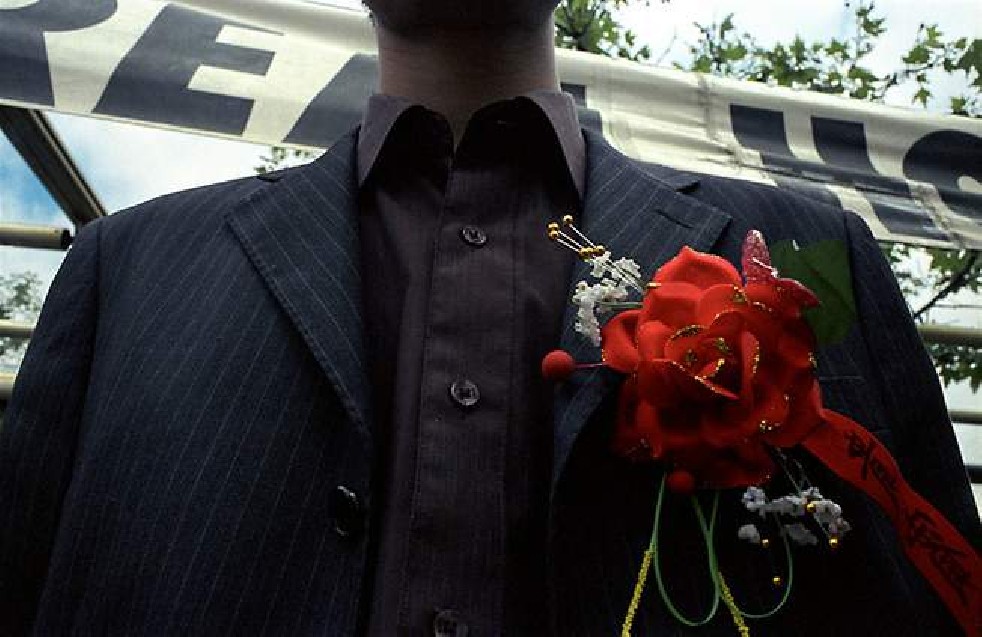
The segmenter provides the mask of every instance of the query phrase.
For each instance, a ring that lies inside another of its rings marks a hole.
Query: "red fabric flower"
[[[692,474],[701,487],[728,488],[762,483],[769,478],[775,466],[765,446],[786,447],[797,444],[822,422],[820,393],[813,369],[814,338],[800,311],[818,302],[812,293],[795,281],[778,278],[772,268],[761,235],[751,232],[744,247],[745,285],[736,269],[725,259],[686,248],[657,272],[640,309],[617,314],[602,330],[602,349],[606,365],[629,376],[621,389],[619,418],[614,437],[615,451],[640,459],[655,458]]]

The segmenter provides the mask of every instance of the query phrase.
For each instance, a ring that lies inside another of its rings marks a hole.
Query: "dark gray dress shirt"
[[[546,621],[545,552],[548,490],[552,453],[551,388],[539,376],[541,356],[557,346],[573,257],[546,240],[546,222],[579,210],[585,171],[585,148],[572,99],[564,93],[538,92],[487,106],[473,115],[456,149],[449,123],[440,115],[401,98],[377,95],[370,100],[359,137],[360,227],[366,318],[380,460],[376,475],[382,496],[374,526],[375,565],[365,596],[366,625],[371,635],[488,635],[541,633]]]

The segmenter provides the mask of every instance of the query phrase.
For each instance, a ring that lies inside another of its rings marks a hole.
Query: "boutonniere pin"
[[[559,382],[581,368],[604,366],[624,375],[611,448],[627,461],[660,462],[663,466],[649,545],[642,558],[633,598],[628,601],[622,634],[628,637],[649,575],[653,571],[664,606],[680,623],[694,628],[711,622],[722,600],[740,636],[750,635],[747,620],[768,618],[781,610],[792,592],[794,544],[837,548],[851,527],[838,504],[824,497],[793,457],[802,448],[841,478],[876,501],[897,528],[903,551],[945,602],[968,635],[976,633],[979,616],[980,567],[977,553],[947,520],[906,483],[888,450],[860,424],[823,406],[815,371],[816,332],[844,334],[840,326],[829,327],[827,316],[815,315],[821,299],[800,281],[780,276],[761,233],[752,230],[743,242],[742,275],[725,258],[685,248],[646,281],[638,264],[627,258],[616,258],[577,229],[570,215],[548,225],[548,237],[592,265],[591,282],[578,282],[572,300],[578,307],[576,330],[601,349],[601,362],[576,363],[567,352],[556,350],[543,359],[543,375]],[[687,617],[673,603],[660,566],[659,547],[662,506],[667,491],[690,498],[706,548],[712,603],[702,617]],[[739,592],[730,589],[717,561],[715,527],[719,499],[727,489],[743,489],[741,498],[748,517],[734,538],[768,549],[781,545],[783,560],[774,560],[775,601],[770,608],[748,609],[739,603]],[[817,287],[831,289],[830,305],[851,304],[851,291],[845,294],[819,275]],[[766,492],[775,477],[784,477],[792,492],[778,495]],[[709,490],[711,503],[705,511],[695,493]]]

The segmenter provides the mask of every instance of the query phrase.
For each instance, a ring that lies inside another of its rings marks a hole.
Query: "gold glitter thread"
[[[769,433],[777,429],[781,426],[781,422],[775,422],[764,420],[760,420],[758,427],[760,433],[765,434]]]
[[[717,572],[722,600],[730,612],[733,623],[741,637],[750,637],[750,633],[749,628],[745,622],[742,614],[736,604],[733,596],[725,581],[721,572]]]
[[[682,338],[698,334],[705,330],[704,326],[696,324],[690,324],[692,325],[685,326],[679,329],[668,338],[672,341]]]
[[[726,355],[731,353],[731,349],[729,345],[723,337],[717,337],[714,342],[717,349],[720,353]]]
[[[715,363],[714,368],[709,372],[702,377],[706,379],[711,379],[718,375],[725,365],[726,362],[725,359],[718,359]]]
[[[630,637],[634,619],[642,597],[646,581],[654,553],[651,549],[645,550],[643,560],[640,568],[638,577],[621,632],[621,637]]]

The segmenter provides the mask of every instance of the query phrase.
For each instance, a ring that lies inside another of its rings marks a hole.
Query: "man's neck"
[[[471,115],[483,105],[536,90],[559,90],[559,84],[555,66],[552,23],[548,22],[534,31],[510,31],[505,34],[487,32],[483,30],[444,32],[437,35],[407,36],[390,31],[381,25],[377,26],[380,69],[380,89],[382,93],[410,99],[446,116],[458,142]]]

